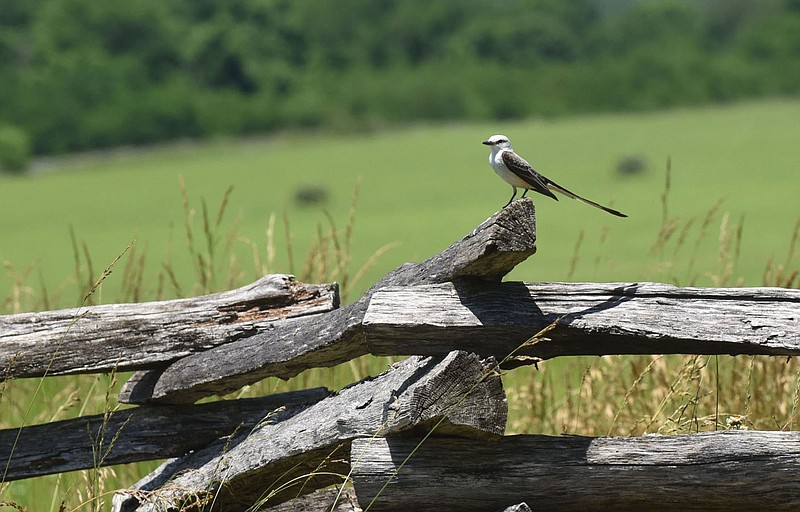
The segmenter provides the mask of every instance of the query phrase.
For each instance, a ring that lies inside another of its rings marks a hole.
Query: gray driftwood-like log
[[[405,286],[417,284],[441,283],[464,277],[476,277],[487,280],[498,281],[518,264],[536,251],[535,214],[533,203],[527,199],[514,202],[485,221],[472,232],[440,253],[421,263],[407,263],[389,273],[371,288],[355,303],[322,315],[294,320],[272,330],[181,359],[162,371],[154,371],[138,375],[121,391],[120,402],[141,403],[151,401],[174,402],[190,402],[206,396],[229,392],[269,376],[288,378],[310,368],[336,365],[369,352],[363,338],[362,320],[372,294],[378,289],[389,286]]]
[[[507,404],[499,374],[493,371],[496,363],[483,361],[473,354],[454,352],[442,359],[411,357],[377,377],[361,381],[287,419],[238,435],[231,441],[220,441],[177,460],[167,462],[132,489],[116,496],[113,511],[172,511],[191,503],[214,504],[213,510],[244,510],[269,496],[264,505],[273,505],[326,486],[341,483],[349,470],[350,442],[357,437],[388,435],[405,431],[426,431],[439,424],[435,432],[482,438],[503,433],[505,427]]]
[[[374,293],[364,319],[365,337],[371,352],[377,355],[399,355],[406,354],[439,355],[455,349],[470,351],[501,360],[514,350],[516,355],[503,366],[511,367],[557,356],[584,355],[681,353],[688,354],[745,354],[800,355],[800,290],[773,288],[684,288],[652,283],[535,283],[510,282],[493,284],[459,281],[435,285],[385,288]],[[554,328],[518,350],[527,339],[552,324]]]
[[[311,285],[295,282],[290,275],[270,275],[242,288],[210,295],[158,302],[102,305],[53,311],[0,316],[0,377],[32,377],[130,370],[156,367],[198,351],[272,329],[284,319],[328,311],[339,306],[338,287],[334,284]]]
[[[725,431],[688,435],[603,438],[538,436],[534,435],[500,437],[479,444],[465,439],[428,438],[397,473],[397,468],[418,444],[418,439],[400,438],[360,439],[353,442],[351,452],[354,486],[361,505],[365,507],[377,496],[384,484],[389,483],[374,503],[373,510],[424,512],[446,510],[489,512],[523,501],[537,510],[582,511],[730,511],[732,507],[738,510],[794,511],[800,508],[800,432]]]
[[[17,429],[0,430],[0,464],[5,468],[2,482],[76,470],[126,463],[180,456],[204,446],[237,430],[248,431],[264,420],[276,421],[290,417],[309,405],[329,396],[329,392],[324,387],[263,397],[192,405],[165,405],[145,406],[117,411],[107,415],[95,415]]]

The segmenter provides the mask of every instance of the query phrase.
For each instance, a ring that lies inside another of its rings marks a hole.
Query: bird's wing
[[[501,158],[506,167],[518,177],[530,185],[530,189],[557,200],[559,199],[549,189],[547,185],[547,179],[541,175],[525,160],[512,151],[506,150],[501,153]]]
[[[546,182],[546,186],[550,189],[555,190],[569,197],[603,210],[613,215],[620,217],[627,217],[627,215],[608,207],[604,206],[580,196],[557,184],[551,180],[543,176],[542,179]]]

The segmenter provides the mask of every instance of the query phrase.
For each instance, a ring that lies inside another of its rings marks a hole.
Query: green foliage
[[[26,133],[22,130],[12,125],[8,125],[0,124],[0,170],[17,173],[23,172],[29,163],[30,155],[30,142]]]
[[[760,89],[768,93],[792,94],[797,92],[800,81],[800,67],[797,63],[800,59],[800,12],[795,12],[791,14],[775,15],[765,19],[760,23],[743,31],[737,41],[739,50],[744,60],[750,64],[762,78],[759,82]]]
[[[615,1],[508,0],[490,5],[477,0],[403,1],[344,0],[333,2],[271,0],[218,2],[191,0],[141,0],[120,5],[89,0],[7,0],[0,7],[0,122],[15,124],[29,134],[34,153],[51,153],[177,138],[249,133],[282,128],[325,127],[352,129],[383,123],[440,119],[501,119],[595,111],[646,109],[770,94],[800,93],[800,72],[795,64],[800,57],[800,11],[795,0]]]

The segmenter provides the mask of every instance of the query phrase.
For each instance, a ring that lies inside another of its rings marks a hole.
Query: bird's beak
[[[482,144],[490,146],[494,145],[493,144],[491,141],[487,140],[485,141],[483,141]]]

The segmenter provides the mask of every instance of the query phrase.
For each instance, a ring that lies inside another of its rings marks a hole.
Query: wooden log
[[[245,287],[212,295],[148,303],[99,305],[53,311],[0,316],[0,377],[32,377],[131,370],[156,367],[198,351],[270,330],[287,319],[331,310],[339,306],[338,287],[334,284],[311,285],[295,282],[291,275],[269,275]]]
[[[500,377],[493,369],[496,365],[493,361],[485,362],[470,353],[454,352],[442,359],[413,357],[395,365],[392,369],[375,378],[366,379],[280,423],[264,425],[254,431],[241,434],[228,443],[220,441],[180,459],[166,463],[138,484],[115,499],[114,511],[175,511],[189,503],[214,503],[214,510],[244,510],[253,505],[270,506],[329,485],[342,483],[349,470],[348,458],[350,442],[357,437],[391,434],[404,431],[427,431],[437,425],[436,432],[482,438],[503,433],[507,414],[507,405]]]
[[[533,283],[511,282],[493,284],[460,281],[445,284],[385,288],[374,293],[364,319],[364,332],[370,351],[377,355],[399,355],[406,354],[439,355],[454,349],[470,351],[501,360],[514,351],[515,356],[503,366],[512,367],[558,356],[583,355],[681,353],[688,354],[762,354],[787,356],[800,354],[800,290],[773,288],[684,288],[652,283]],[[526,340],[551,324],[556,325],[536,341],[519,348]]]
[[[580,511],[729,511],[733,505],[740,510],[794,511],[800,509],[800,432],[721,431],[689,435],[601,438],[526,435],[501,437],[479,443],[466,439],[429,438],[409,457],[420,440],[405,438],[358,439],[352,443],[351,458],[354,462],[352,477],[361,506],[388,512],[413,510],[417,512],[452,510],[480,512],[497,510],[522,500],[538,510]],[[398,466],[407,459],[406,464],[397,472]]]
[[[326,397],[330,394],[324,387],[257,398],[223,401],[194,405],[169,406],[165,405],[145,406],[117,411],[104,415],[95,415],[15,429],[0,430],[0,460],[5,468],[2,482],[76,470],[179,456],[200,448],[239,429],[248,432],[267,417],[272,421],[280,421],[298,412],[308,405]]]
[[[441,283],[464,277],[476,277],[497,282],[517,264],[536,252],[535,211],[532,202],[526,199],[516,201],[487,220],[465,237],[440,253],[419,264],[407,263],[390,272],[353,304],[325,314],[294,320],[272,330],[181,359],[162,371],[154,371],[147,375],[140,375],[123,388],[118,400],[128,403],[143,403],[148,401],[177,402],[190,402],[206,396],[229,392],[269,376],[288,378],[310,368],[335,365],[368,353],[362,330],[362,320],[372,294],[379,289],[391,285],[405,286],[414,284]]]
[[[318,490],[306,495],[298,497],[275,506],[268,506],[265,508],[260,508],[255,512],[363,512],[359,505],[353,487],[345,487],[341,489],[336,487]]]

